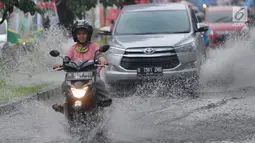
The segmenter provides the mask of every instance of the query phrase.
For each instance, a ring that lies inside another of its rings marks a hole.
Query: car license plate
[[[161,67],[139,67],[141,68],[137,68],[137,75],[159,75],[163,73],[163,68]]]
[[[93,73],[91,72],[69,72],[71,73],[67,73],[66,78],[68,80],[88,80],[92,79],[93,75]]]

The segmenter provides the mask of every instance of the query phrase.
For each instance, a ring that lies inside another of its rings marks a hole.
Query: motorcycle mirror
[[[100,47],[99,52],[105,52],[111,47],[108,45],[104,45]]]
[[[55,50],[51,50],[53,51],[50,51],[50,55],[53,57],[58,57],[60,55],[59,51]]]

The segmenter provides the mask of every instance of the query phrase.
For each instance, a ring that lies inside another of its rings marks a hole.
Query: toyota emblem
[[[153,54],[154,53],[154,49],[152,48],[146,48],[144,51],[145,54]]]

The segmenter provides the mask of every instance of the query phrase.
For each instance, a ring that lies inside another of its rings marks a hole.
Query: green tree
[[[8,15],[8,13],[12,13],[14,8],[15,7],[16,7],[25,13],[29,12],[32,16],[33,15],[37,12],[41,14],[42,16],[43,14],[44,13],[42,9],[35,4],[32,0],[2,0],[0,1],[4,4],[3,9],[2,20],[0,22],[1,25],[7,17]]]
[[[125,0],[124,4],[126,5],[130,5],[135,4],[135,0]]]
[[[57,13],[58,13],[60,24],[66,26],[64,27],[69,27],[73,22],[74,18],[77,17],[80,19],[84,18],[83,13],[97,6],[97,0],[56,0]],[[14,8],[15,7],[16,7],[25,13],[30,12],[31,15],[33,15],[37,12],[42,15],[44,14],[44,11],[39,7],[31,0],[0,0],[0,1],[4,3],[2,20],[0,22],[1,25],[7,17],[8,13],[12,13]],[[103,6],[105,9],[106,7],[115,5],[122,8],[123,4],[125,5],[135,4],[133,0],[127,0],[123,3],[122,0],[99,0],[99,1]],[[48,2],[52,0],[43,0],[44,2]]]
[[[77,17],[80,19],[86,18],[85,17],[85,12],[91,9],[96,7],[98,3],[97,4],[97,0],[56,0],[56,5],[59,18],[60,24],[65,26],[67,28],[72,25],[74,18]],[[99,0],[99,4],[100,2],[104,7],[116,5],[116,6],[120,7],[122,3],[122,0]]]

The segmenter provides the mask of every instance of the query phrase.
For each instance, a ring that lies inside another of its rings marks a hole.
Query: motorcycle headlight
[[[79,89],[75,88],[71,88],[72,93],[74,97],[79,98],[80,98],[84,97],[88,89],[87,85],[86,87],[81,88]]]
[[[175,49],[177,53],[189,52],[193,52],[195,48],[195,44],[193,41],[192,43],[184,44],[185,45],[176,46]]]

